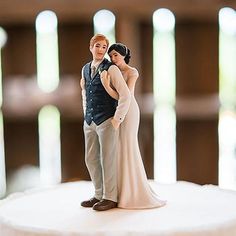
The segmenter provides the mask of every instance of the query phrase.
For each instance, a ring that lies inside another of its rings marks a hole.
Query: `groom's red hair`
[[[99,41],[105,40],[108,48],[109,46],[109,41],[105,35],[101,34],[97,34],[93,36],[90,41],[90,47],[93,47],[96,42]]]

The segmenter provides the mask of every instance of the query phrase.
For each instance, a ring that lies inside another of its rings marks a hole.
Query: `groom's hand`
[[[118,129],[120,125],[121,124],[112,118],[111,121],[112,124],[115,130],[119,130]]]

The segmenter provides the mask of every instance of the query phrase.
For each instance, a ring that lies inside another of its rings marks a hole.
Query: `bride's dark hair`
[[[125,64],[129,64],[130,59],[131,55],[130,56],[130,51],[124,44],[120,43],[114,43],[116,44],[112,44],[109,48],[108,50],[108,54],[113,50],[114,50],[123,56],[125,56],[124,61],[127,63]]]

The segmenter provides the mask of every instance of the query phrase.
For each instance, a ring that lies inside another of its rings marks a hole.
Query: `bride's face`
[[[118,67],[126,62],[124,60],[125,57],[121,55],[121,54],[114,50],[112,50],[109,54],[109,56],[112,62],[118,66]]]

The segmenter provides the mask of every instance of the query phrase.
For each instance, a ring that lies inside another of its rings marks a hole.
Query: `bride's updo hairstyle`
[[[124,44],[120,43],[114,43],[116,44],[112,44],[109,48],[108,50],[108,54],[113,50],[117,52],[123,56],[125,57],[124,60],[126,63],[127,64],[129,63],[131,55],[130,56],[130,51]]]

